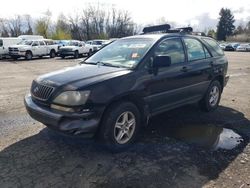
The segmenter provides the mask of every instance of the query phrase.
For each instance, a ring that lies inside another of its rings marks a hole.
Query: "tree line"
[[[59,15],[56,21],[52,21],[52,14],[50,11],[46,11],[43,16],[37,19],[32,18],[30,15],[18,15],[9,19],[0,19],[0,36],[5,37],[15,37],[21,35],[29,35],[36,34],[44,36],[46,38],[51,38],[56,40],[67,39],[85,40],[98,39],[119,38],[140,33],[140,28],[133,20],[128,11],[115,9],[114,7],[105,9],[99,6],[89,5],[83,9],[81,13],[75,14],[72,16],[66,16],[63,14]],[[241,24],[235,28],[235,20],[231,10],[226,8],[222,8],[219,13],[219,20],[216,29],[210,29],[207,33],[207,35],[217,39],[225,41],[233,37],[236,39],[238,35],[245,36],[242,40],[250,40],[250,21],[245,25]]]
[[[102,9],[97,6],[89,6],[82,10],[81,14],[76,14],[73,16],[66,16],[63,14],[59,15],[58,19],[54,22],[52,19],[52,14],[49,10],[44,13],[42,17],[38,19],[34,19],[29,15],[18,15],[13,18],[9,19],[0,19],[0,36],[5,37],[16,37],[20,35],[29,35],[36,34],[44,36],[46,38],[51,38],[56,40],[65,39],[65,40],[69,39],[84,40],[96,39],[119,38],[133,35],[138,33],[137,24],[134,23],[128,11],[115,9],[116,8]]]

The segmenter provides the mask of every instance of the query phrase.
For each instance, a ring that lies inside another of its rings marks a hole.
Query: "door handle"
[[[187,72],[191,69],[185,66],[181,68],[181,71],[183,72]]]

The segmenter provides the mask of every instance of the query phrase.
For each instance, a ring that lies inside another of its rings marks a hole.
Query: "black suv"
[[[77,66],[43,75],[32,81],[31,94],[25,97],[25,105],[30,116],[46,125],[50,128],[73,135],[96,136],[105,144],[114,148],[122,149],[132,143],[135,139],[140,127],[146,125],[149,118],[155,115],[187,104],[199,102],[202,109],[206,111],[214,111],[218,106],[222,91],[228,80],[227,72],[228,62],[216,41],[211,38],[191,34],[191,28],[170,29],[169,25],[146,27],[143,34],[120,39],[108,45]],[[154,34],[160,30],[161,33]]]

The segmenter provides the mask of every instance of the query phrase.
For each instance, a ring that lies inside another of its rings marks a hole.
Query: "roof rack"
[[[156,33],[191,33],[193,32],[193,28],[191,27],[187,27],[175,28],[171,29],[171,26],[169,24],[165,24],[163,25],[158,25],[154,26],[146,27],[143,29],[143,33],[141,34]]]
[[[166,24],[162,25],[158,25],[146,27],[143,29],[143,34],[155,32],[164,32],[168,31],[171,27],[169,24]]]

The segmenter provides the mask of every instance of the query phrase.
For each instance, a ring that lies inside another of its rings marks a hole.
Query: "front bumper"
[[[15,51],[13,52],[9,52],[9,56],[14,57],[25,57],[26,52],[24,51]]]
[[[224,88],[227,84],[229,80],[230,76],[228,75],[225,76],[224,86]]]
[[[31,95],[27,95],[24,99],[24,103],[27,110],[30,116],[34,119],[44,124],[48,127],[57,131],[68,134],[73,135],[80,135],[86,137],[93,137],[95,134],[97,130],[99,124],[100,118],[97,118],[93,112],[81,113],[83,114],[77,113],[66,113],[53,110],[47,107],[40,107],[42,106],[36,104],[32,99]]]
[[[60,51],[58,52],[59,56],[74,56],[75,52],[73,51]]]

